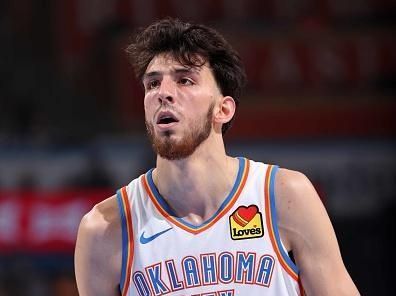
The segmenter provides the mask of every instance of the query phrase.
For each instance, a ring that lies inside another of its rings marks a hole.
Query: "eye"
[[[159,87],[160,83],[160,81],[158,80],[151,80],[149,81],[148,81],[146,85],[146,89],[149,90]]]
[[[183,85],[192,85],[195,83],[189,78],[181,78],[179,81],[180,84]]]

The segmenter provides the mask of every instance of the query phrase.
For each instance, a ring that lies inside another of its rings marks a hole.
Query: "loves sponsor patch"
[[[262,237],[264,234],[264,232],[262,220],[262,216],[258,209],[257,205],[252,205],[248,206],[239,206],[232,214],[229,218],[230,226],[230,230],[231,238],[234,240],[248,239]]]

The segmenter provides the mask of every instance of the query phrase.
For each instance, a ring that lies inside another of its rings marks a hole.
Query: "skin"
[[[226,155],[221,129],[222,125],[230,120],[235,112],[235,103],[232,97],[222,95],[217,85],[210,67],[206,64],[199,69],[186,69],[168,55],[163,54],[155,57],[148,66],[143,81],[145,88],[144,109],[147,124],[152,124],[154,136],[161,140],[167,140],[175,144],[181,143],[190,129],[202,125],[202,120],[206,120],[208,108],[213,103],[212,128],[207,139],[202,142],[190,156],[179,160],[169,160],[158,155],[156,168],[153,172],[153,180],[159,191],[178,216],[193,224],[197,225],[210,218],[216,211],[232,187],[237,173],[238,160]],[[328,216],[315,190],[309,180],[301,173],[280,168],[275,181],[275,188],[279,230],[282,241],[288,250],[292,250],[301,272],[301,279],[307,295],[360,295],[343,264],[335,234]],[[75,266],[78,289],[81,296],[120,295],[118,287],[121,267],[121,229],[115,195],[94,207],[81,221],[76,245]],[[168,126],[158,126],[157,121],[160,110],[171,110],[179,121]]]

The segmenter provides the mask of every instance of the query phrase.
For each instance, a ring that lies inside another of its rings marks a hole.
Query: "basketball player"
[[[157,156],[156,167],[134,180],[115,195],[98,204],[82,219],[76,244],[75,265],[78,288],[81,296],[138,295],[193,295],[220,296],[243,295],[360,295],[344,266],[335,235],[327,214],[313,186],[303,174],[242,158],[231,157],[226,154],[223,137],[234,117],[241,90],[245,82],[245,75],[239,56],[217,32],[205,26],[194,25],[171,19],[165,19],[151,25],[141,32],[127,50],[145,90],[144,105],[147,130]],[[288,256],[292,253],[295,261]]]

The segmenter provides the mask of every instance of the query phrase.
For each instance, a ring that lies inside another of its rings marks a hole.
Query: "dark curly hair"
[[[129,45],[126,50],[129,60],[133,67],[136,75],[138,79],[142,79],[148,65],[155,56],[162,53],[169,53],[181,64],[187,67],[200,67],[207,62],[212,70],[216,81],[222,95],[233,97],[238,106],[242,89],[246,83],[246,76],[243,64],[239,55],[224,38],[215,30],[203,25],[186,23],[177,19],[167,18],[150,25],[139,32],[136,37],[135,42]],[[230,127],[234,117],[231,121],[223,125],[222,130],[223,135]]]

